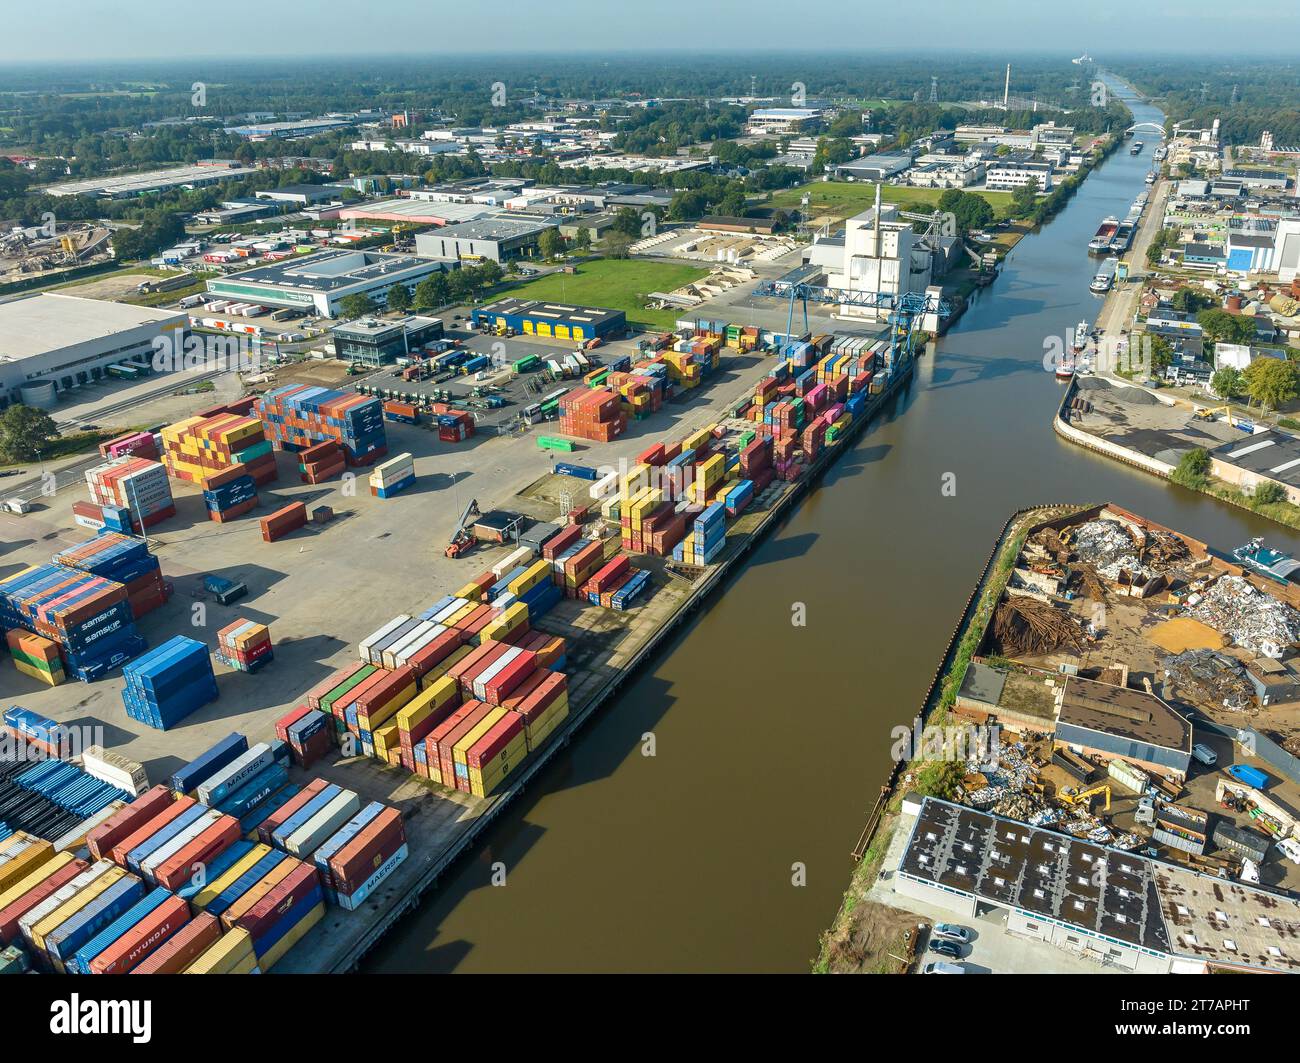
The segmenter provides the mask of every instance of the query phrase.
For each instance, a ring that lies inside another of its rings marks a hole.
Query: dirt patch
[[[1223,645],[1224,639],[1219,633],[1205,624],[1191,618],[1179,617],[1158,624],[1150,629],[1148,636],[1151,642],[1172,653],[1180,653],[1189,649],[1218,649]]]
[[[272,380],[266,384],[250,389],[255,391],[268,390],[272,387],[294,384],[335,387],[349,387],[356,378],[350,377],[348,373],[347,364],[333,359],[315,360],[309,359],[301,362],[275,367],[270,374]]]
[[[829,935],[826,945],[825,956],[830,973],[853,974],[908,973],[919,925],[925,922],[920,916],[865,899],[856,905],[849,917]]]

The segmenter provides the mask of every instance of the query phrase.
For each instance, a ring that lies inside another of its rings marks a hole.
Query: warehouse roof
[[[377,280],[421,266],[432,265],[431,260],[409,255],[342,249],[322,252],[254,267],[212,282],[258,283],[285,286],[311,291],[328,291]]]
[[[1159,952],[1168,952],[1170,947],[1150,864],[1137,856],[926,797],[899,867],[901,872],[929,882],[1083,928],[1121,942]]]
[[[177,167],[58,183],[40,189],[58,197],[82,194],[119,195],[135,194],[197,182],[209,182],[239,178],[258,172],[254,167],[213,165],[209,164]]]
[[[1300,438],[1282,432],[1265,431],[1220,446],[1210,451],[1212,458],[1228,465],[1293,486],[1300,486]]]
[[[1190,751],[1192,729],[1188,721],[1155,695],[1144,691],[1069,675],[1066,679],[1058,722],[1123,738],[1185,752]]]
[[[506,217],[491,217],[445,227],[429,234],[436,237],[475,240],[506,240],[524,237],[539,233],[558,224],[558,219],[551,220],[526,219]]]
[[[622,318],[625,314],[621,311],[571,304],[512,298],[505,298],[476,309],[475,314],[504,316],[509,315],[565,321],[577,321],[598,324]]]
[[[73,345],[105,338],[145,325],[185,322],[187,315],[176,312],[54,293],[38,293],[0,304],[0,360],[32,357]]]

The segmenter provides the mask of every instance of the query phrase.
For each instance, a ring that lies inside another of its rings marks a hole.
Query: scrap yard
[[[63,816],[25,817],[7,827],[0,854],[36,861],[15,865],[0,903],[33,904],[59,868],[126,883],[90,925],[106,934],[167,919],[196,938],[187,956],[196,970],[348,971],[408,911],[587,718],[629,681],[677,626],[721,587],[734,568],[913,375],[910,321],[904,316],[894,344],[865,332],[785,338],[722,322],[682,322],[677,333],[612,346],[579,362],[522,338],[504,364],[515,421],[493,425],[449,404],[467,393],[381,397],[373,375],[348,389],[280,382],[160,429],[113,439],[102,448],[107,464],[87,472],[91,503],[66,490],[4,523],[13,529],[0,589],[14,670],[5,672],[6,739],[29,751],[49,742],[79,779],[91,769],[81,751],[83,734],[131,768],[130,786],[104,790],[80,830]],[[25,924],[6,940],[9,963],[96,970],[97,956],[55,952]],[[473,347],[514,330],[516,306],[444,348],[474,360]],[[517,410],[535,392],[557,393],[541,436]],[[47,820],[60,828],[60,854],[35,828]],[[42,779],[17,772],[9,784],[25,794]],[[172,911],[174,896],[188,901],[189,922]],[[282,900],[282,922],[261,913]]]

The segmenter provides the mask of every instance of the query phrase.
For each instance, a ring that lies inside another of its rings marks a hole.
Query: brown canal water
[[[1111,501],[1227,550],[1259,534],[1288,552],[1300,551],[1300,538],[1262,519],[1062,442],[1050,428],[1062,387],[1043,367],[1044,341],[1096,316],[1101,302],[1087,290],[1097,266],[1085,247],[1103,217],[1123,214],[1143,187],[1155,133],[1143,130],[1147,148],[1134,158],[1123,147],[1092,173],[1064,211],[1013,250],[997,283],[983,292],[933,353],[922,358],[912,388],[868,430],[749,563],[622,697],[599,712],[493,826],[475,853],[458,862],[422,907],[396,927],[364,965],[369,971],[552,972],[589,971],[806,972],[850,878],[849,854],[890,765],[891,729],[911,721],[996,537],[1014,509],[1045,502]],[[1156,108],[1130,100],[1136,121],[1163,121]],[[806,607],[806,627],[791,624],[795,602]],[[641,753],[646,733],[654,735],[655,756]],[[955,475],[955,496],[942,492],[945,475]],[[505,885],[491,884],[497,864],[504,866]]]

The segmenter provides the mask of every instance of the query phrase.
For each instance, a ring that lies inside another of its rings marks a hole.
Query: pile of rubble
[[[1300,612],[1276,598],[1257,589],[1241,576],[1226,575],[1215,581],[1195,605],[1188,609],[1189,615],[1228,637],[1232,643],[1266,657],[1279,658],[1286,649],[1300,639]]]
[[[1157,573],[1145,565],[1140,558],[1138,545],[1126,526],[1116,521],[1107,519],[1096,519],[1082,524],[1075,529],[1074,548],[1080,561],[1091,566],[1102,576],[1113,581],[1119,578],[1121,570],[1149,579]]]
[[[1180,699],[1208,706],[1221,707],[1234,711],[1243,711],[1251,705],[1255,693],[1241,663],[1229,655],[1206,649],[1193,649],[1161,658],[1160,666],[1177,691]]]
[[[1084,639],[1077,621],[1051,604],[1030,598],[1018,597],[1001,602],[995,611],[991,627],[991,633],[999,655],[1011,657],[1047,654],[1067,646],[1080,654],[1084,651]]]

